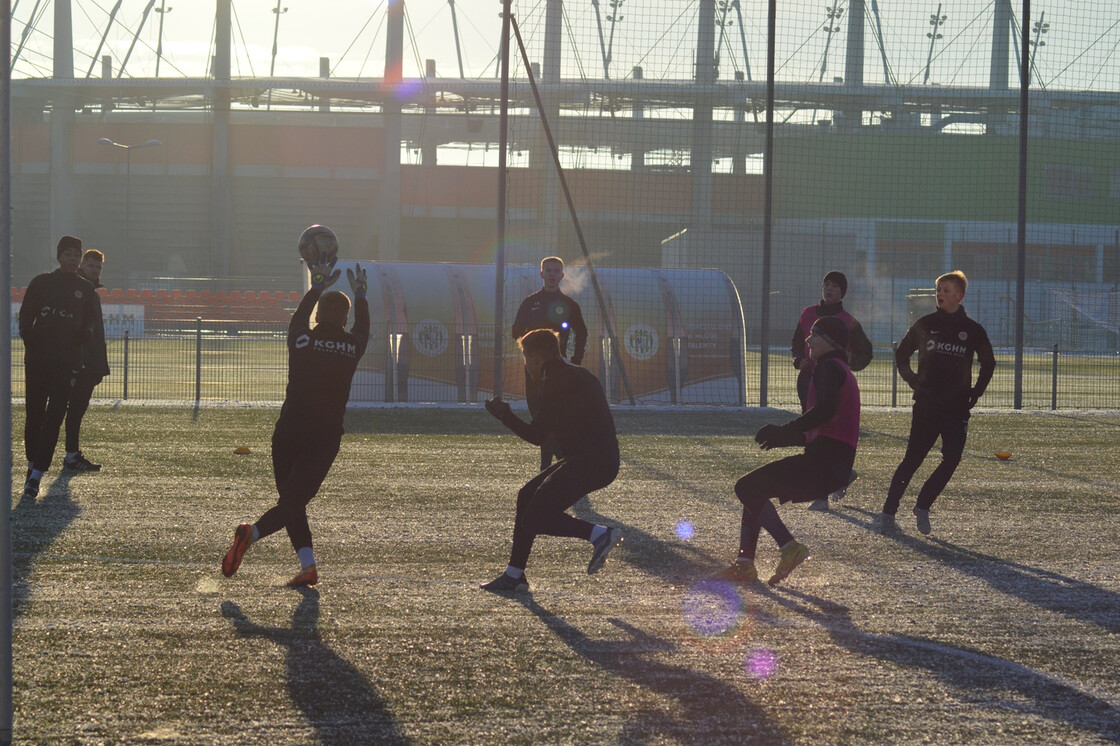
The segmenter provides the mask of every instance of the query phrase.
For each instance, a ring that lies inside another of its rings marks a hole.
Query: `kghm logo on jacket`
[[[347,357],[357,357],[357,345],[351,342],[334,340],[324,340],[312,339],[309,334],[305,333],[296,338],[294,345],[295,349],[301,350],[311,346],[314,352],[325,352],[343,355]]]

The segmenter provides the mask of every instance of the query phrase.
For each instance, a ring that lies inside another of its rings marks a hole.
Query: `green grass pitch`
[[[39,500],[22,503],[13,487],[15,739],[24,743],[297,744],[601,744],[1120,743],[1120,413],[981,411],[973,417],[965,460],[932,513],[934,533],[918,535],[910,514],[919,481],[933,468],[936,451],[918,473],[899,514],[902,536],[882,537],[871,528],[908,433],[908,410],[865,410],[857,468],[862,476],[830,514],[786,504],[778,510],[814,556],[775,591],[758,586],[724,596],[701,581],[735,556],[740,510],[731,488],[739,474],[784,454],[759,451],[749,436],[765,421],[786,422],[791,415],[777,410],[617,411],[624,465],[615,484],[576,505],[576,514],[622,527],[625,539],[598,576],[586,576],[589,544],[547,537],[538,538],[528,570],[533,594],[520,600],[486,594],[476,587],[506,566],[516,489],[534,473],[537,455],[478,409],[380,409],[351,411],[340,456],[310,510],[322,580],[317,589],[299,592],[279,586],[299,568],[283,532],[251,548],[235,578],[223,578],[218,567],[237,523],[256,519],[275,500],[268,449],[276,408],[167,408],[100,405],[88,413],[83,448],[106,468],[101,474],[47,474]],[[764,533],[758,560],[764,578],[777,560],[777,549]],[[22,477],[22,409],[15,411],[16,482]]]

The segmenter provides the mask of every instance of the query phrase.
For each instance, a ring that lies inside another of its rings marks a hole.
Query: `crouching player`
[[[513,414],[508,403],[497,397],[486,402],[486,409],[519,437],[539,447],[552,435],[564,457],[545,468],[518,492],[512,546],[508,567],[504,573],[480,588],[496,592],[516,592],[529,590],[525,569],[536,536],[541,534],[582,539],[592,543],[594,551],[586,572],[593,574],[601,568],[610,552],[623,538],[620,529],[597,525],[574,517],[565,512],[582,497],[613,482],[619,469],[619,449],[612,414],[600,383],[590,372],[562,358],[556,331],[541,329],[526,333],[519,341],[528,375],[538,384],[539,405],[529,424]]]
[[[837,317],[822,317],[815,322],[806,341],[815,366],[808,391],[805,414],[783,426],[764,425],[754,438],[765,451],[777,447],[804,446],[804,452],[761,466],[739,479],[735,486],[735,493],[743,505],[739,557],[731,566],[716,574],[715,578],[737,582],[753,582],[758,576],[754,558],[761,528],[765,528],[781,549],[780,561],[768,584],[774,587],[810,556],[808,547],[794,539],[779,516],[770,498],[778,498],[782,503],[819,500],[848,483],[859,437],[860,397],[858,386],[847,362],[848,328]]]
[[[337,259],[337,240],[328,227],[312,226],[300,238],[301,255],[317,257],[308,262],[312,285],[292,316],[288,332],[289,370],[286,397],[272,437],[272,463],[279,497],[276,506],[267,511],[255,524],[244,523],[235,528],[234,541],[221,564],[224,576],[235,574],[250,544],[285,528],[303,569],[286,584],[291,587],[316,585],[318,577],[306,507],[317,492],[338,453],[343,433],[343,421],[353,375],[366,347],[369,335],[369,311],[366,299],[367,275],[358,265],[346,272],[354,295],[355,320],[349,332],[344,329],[351,306],[348,296],[338,291],[323,292],[338,279],[341,272],[333,269]],[[311,311],[318,302],[315,327],[310,326]],[[305,251],[305,243],[313,248],[318,250]]]

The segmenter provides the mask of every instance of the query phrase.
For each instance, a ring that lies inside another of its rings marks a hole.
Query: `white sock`
[[[66,454],[66,458],[70,460],[72,460],[76,459],[80,452],[81,451],[76,451],[74,452],[67,452]]]
[[[252,526],[252,533],[250,543],[254,543],[260,539],[260,533],[258,528],[255,523]]]
[[[511,565],[508,565],[504,573],[516,579],[520,579],[524,574],[524,568],[517,568]]]
[[[33,468],[30,475],[30,478],[36,480],[41,480],[41,479],[45,471],[35,469]]]
[[[306,568],[316,564],[316,562],[312,547],[303,547],[297,550],[297,555],[303,568]]]
[[[593,543],[607,532],[607,528],[605,526],[595,525],[592,530],[590,536],[589,540]]]

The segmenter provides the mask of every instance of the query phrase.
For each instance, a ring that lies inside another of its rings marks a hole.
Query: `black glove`
[[[780,447],[805,446],[805,435],[788,424],[781,426],[769,424],[761,427],[755,435],[755,440],[764,451]]]
[[[332,257],[320,252],[315,261],[307,266],[310,273],[310,282],[312,289],[323,291],[335,283],[341,275],[341,270],[334,269],[337,260],[337,256]]]
[[[498,397],[494,397],[486,401],[484,405],[487,411],[494,417],[503,422],[512,415],[512,412],[509,403]]]
[[[355,300],[359,298],[365,298],[368,289],[367,272],[356,263],[353,271],[349,267],[346,271],[347,277],[353,293]]]

